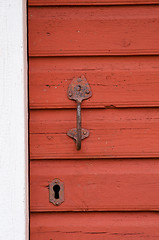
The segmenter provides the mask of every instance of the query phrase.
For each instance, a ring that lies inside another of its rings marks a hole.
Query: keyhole
[[[57,184],[53,186],[53,191],[54,189],[55,194],[54,197],[55,195],[55,199],[59,199],[59,196],[60,186]]]

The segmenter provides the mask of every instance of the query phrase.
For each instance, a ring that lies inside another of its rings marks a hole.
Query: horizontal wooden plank
[[[134,107],[159,106],[159,99],[158,95],[159,91],[159,82],[158,78],[159,74],[159,57],[154,56],[152,57],[141,57],[136,57],[72,57],[34,58],[30,58],[29,65],[30,99],[30,108],[75,108],[76,106],[75,101],[70,101],[67,97],[67,89],[69,84],[74,77],[78,77],[82,75],[85,75],[91,87],[93,94],[91,98],[84,102],[83,100],[82,107],[92,108],[119,107]]]
[[[90,136],[86,139],[82,141],[82,149],[77,152],[74,141],[69,137],[66,134],[68,130],[76,126],[76,111],[72,109],[73,110],[32,110],[30,114],[30,144],[31,146],[30,151],[32,159],[43,159],[72,158],[98,158],[141,157],[159,157],[159,112],[158,108],[145,108],[137,109],[82,109],[82,127],[90,130]]]
[[[95,212],[90,213],[51,213],[53,214],[45,213],[40,213],[42,214],[34,213],[31,214],[31,240],[49,240],[53,239],[60,240],[98,240],[120,240],[118,239],[127,240],[129,239],[134,240],[156,240],[159,236],[159,213],[113,213]]]
[[[28,0],[28,5],[31,6],[46,6],[63,5],[115,5],[132,4],[159,4],[159,1],[157,0],[90,0],[92,1],[88,0],[54,0]]]
[[[138,160],[109,160],[105,161],[100,159],[92,161],[92,160],[81,161],[73,160],[38,161],[32,161],[30,167],[31,171],[30,176],[31,176],[30,187],[30,207],[31,211],[36,211],[40,212],[45,211],[136,211],[155,210],[159,210],[159,160]],[[48,184],[52,182],[56,178],[60,179],[64,184],[64,189],[65,201],[58,207],[49,202],[49,193]]]
[[[98,6],[90,7],[40,7],[41,8],[30,7],[28,12],[29,30],[29,52],[30,56],[51,56],[94,55],[124,55],[159,54],[159,5],[145,6],[141,5],[139,6],[118,6],[102,7]]]

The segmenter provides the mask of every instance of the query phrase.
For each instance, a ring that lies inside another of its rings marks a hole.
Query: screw
[[[89,88],[88,90],[87,88],[86,93],[89,94],[90,92]]]
[[[70,91],[69,94],[70,98],[72,95],[72,93]]]
[[[88,133],[85,131],[82,133],[85,135]]]
[[[54,203],[57,205],[59,205],[59,202]]]
[[[55,184],[56,183],[59,181],[55,180]]]
[[[80,91],[81,90],[81,86],[79,84],[76,89],[78,91]]]

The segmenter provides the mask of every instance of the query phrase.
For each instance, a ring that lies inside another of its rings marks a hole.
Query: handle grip
[[[82,77],[76,79],[76,78],[73,79],[68,88],[68,97],[71,101],[72,100],[76,101],[77,105],[77,121],[76,128],[70,129],[67,133],[68,136],[72,138],[76,141],[76,149],[79,150],[81,149],[81,141],[89,136],[89,131],[86,129],[81,128],[81,105],[82,101],[91,97],[92,95],[92,93],[89,85],[85,77],[84,76],[80,76]]]

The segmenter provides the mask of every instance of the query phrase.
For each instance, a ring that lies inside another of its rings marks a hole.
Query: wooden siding
[[[139,55],[143,54],[146,55],[159,54],[159,36],[158,32],[159,26],[159,8],[158,4],[153,6],[131,6],[95,7],[97,6],[91,7],[51,7],[29,8],[29,52],[30,56],[52,56],[97,55]]]
[[[29,90],[30,112],[30,231],[30,240],[105,240],[132,239],[155,240],[159,238],[159,193],[159,99],[158,95],[159,89],[159,4],[159,0],[117,0],[113,1],[99,0],[68,0],[29,0],[28,22],[29,26]],[[77,151],[73,140],[66,135],[67,131],[76,126],[76,103],[67,99],[67,88],[72,79],[85,74],[93,93],[93,97],[82,103],[82,127],[90,129],[90,137],[82,141],[82,149]],[[49,191],[48,186],[56,177],[64,183],[64,191],[65,201],[59,206],[55,206],[49,202]]]
[[[84,74],[87,78],[93,92],[93,96],[85,102],[84,100],[81,107],[92,108],[123,107],[144,107],[159,106],[159,56],[147,57],[72,57],[60,57],[38,58],[30,58],[30,106],[32,109],[43,108],[47,109],[50,108],[75,108],[76,106],[75,102],[71,101],[67,98],[67,89],[69,84],[74,77],[78,77]]]
[[[36,240],[52,239],[67,240],[109,240],[120,240],[118,239],[126,240],[130,239],[137,240],[155,240],[159,238],[159,214],[157,213],[118,213],[109,213],[95,212],[89,213],[83,212],[75,213],[71,213],[66,213],[31,213],[31,239]]]
[[[28,0],[29,7],[30,6],[48,6],[65,5],[91,5],[89,6],[96,5],[115,5],[132,4],[130,5],[139,4],[159,4],[159,0],[108,0],[88,0]]]
[[[90,130],[90,137],[82,141],[82,149],[79,151],[76,150],[74,141],[66,135],[68,130],[76,126],[76,114],[75,110],[47,110],[31,111],[30,116],[30,141],[31,145],[30,150],[31,158],[33,159],[80,158],[98,158],[141,157],[159,157],[159,112],[157,108],[143,109],[105,109],[83,110],[82,115],[82,126]]]
[[[31,211],[41,212],[50,211],[121,211],[132,211],[159,210],[159,196],[158,192],[159,188],[159,159],[138,159],[132,160],[128,159],[124,160],[101,160],[76,160],[72,161],[68,160],[40,161],[31,161],[31,183],[30,187],[31,201]],[[49,202],[49,192],[48,185],[54,178],[58,178],[65,184],[65,200],[63,204],[58,207]]]

